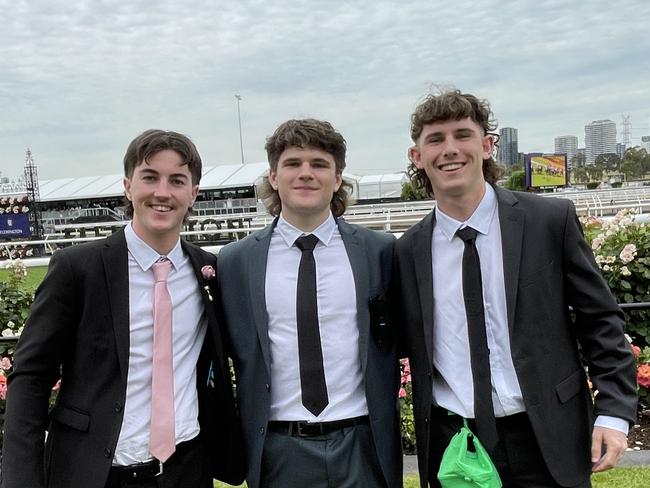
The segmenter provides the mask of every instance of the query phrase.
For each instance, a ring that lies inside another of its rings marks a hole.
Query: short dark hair
[[[191,175],[193,186],[199,184],[202,172],[202,161],[199,153],[193,142],[186,136],[177,132],[154,129],[150,129],[145,131],[132,140],[127,149],[123,160],[124,170],[124,176],[131,179],[136,167],[145,162],[151,157],[161,151],[170,149],[178,153],[181,157],[184,165],[187,165]],[[131,202],[126,198],[125,207],[125,213],[128,218],[133,217],[133,207]]]
[[[294,147],[319,149],[331,155],[334,159],[336,173],[341,175],[345,167],[346,142],[342,135],[334,129],[329,122],[309,118],[300,120],[292,119],[281,124],[267,140],[265,145],[270,169],[275,172],[281,155],[287,148]],[[281,212],[282,204],[277,190],[273,189],[266,176],[258,189],[258,193],[270,214],[276,216]],[[330,206],[333,214],[337,217],[344,213],[351,200],[352,185],[343,179],[340,188],[333,194]]]
[[[488,101],[480,99],[471,94],[463,93],[458,90],[440,90],[439,94],[428,94],[416,108],[411,117],[411,138],[416,145],[425,126],[432,123],[469,118],[483,129],[484,134],[492,134],[495,138],[495,144],[498,144],[498,135],[493,133],[498,128]],[[412,160],[407,171],[414,189],[425,189],[429,195],[433,197],[433,190],[431,183],[424,170],[416,167]],[[493,185],[504,173],[504,167],[497,162],[491,155],[489,158],[483,160],[483,173],[485,180]]]

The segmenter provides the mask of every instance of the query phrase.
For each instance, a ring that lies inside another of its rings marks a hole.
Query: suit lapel
[[[252,248],[248,256],[248,269],[246,275],[248,278],[250,300],[248,301],[251,305],[260,345],[265,363],[269,374],[271,369],[270,347],[268,333],[268,317],[265,296],[265,289],[266,271],[269,247],[273,230],[277,222],[277,217],[273,223],[253,236]]]
[[[346,250],[353,274],[356,294],[357,316],[357,321],[359,333],[359,345],[362,373],[365,374],[367,362],[368,348],[370,337],[370,320],[368,304],[368,300],[370,295],[368,265],[366,255],[357,235],[357,229],[343,220],[337,218],[336,221]]]
[[[127,377],[130,342],[129,299],[128,254],[124,231],[121,230],[106,239],[102,254],[106,284],[111,311],[110,315],[112,318],[118,358],[122,379],[126,385]]]
[[[433,228],[435,224],[435,211],[433,211],[418,224],[419,228],[413,233],[411,247],[412,245],[413,267],[414,267],[421,310],[424,338],[430,368],[433,368],[433,329],[434,325],[433,316],[432,255],[432,238]]]
[[[517,296],[520,263],[523,240],[523,233],[525,220],[523,212],[516,207],[518,201],[512,193],[495,188],[497,194],[499,218],[501,232],[503,269],[507,309],[508,325],[511,336],[513,331],[515,307]]]
[[[203,266],[211,265],[201,254],[200,250],[181,239],[181,246],[183,250],[188,256],[198,283],[203,302],[204,307],[210,328],[217,326],[217,319],[213,301],[214,290],[209,285],[208,281],[204,278],[201,270]]]

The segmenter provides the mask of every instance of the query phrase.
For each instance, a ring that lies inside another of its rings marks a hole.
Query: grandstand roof
[[[102,176],[88,176],[72,178],[61,178],[41,180],[39,184],[40,200],[46,202],[87,199],[113,198],[123,195],[124,191],[122,173]],[[211,166],[204,166],[200,189],[207,190],[249,187],[258,183],[261,178],[268,173],[268,162],[234,164]],[[353,183],[355,196],[363,198],[375,198],[399,195],[399,189],[405,177],[404,172],[386,174],[361,176],[345,173],[345,177]],[[12,193],[21,193],[19,189],[12,189]],[[23,187],[22,194],[26,192]]]
[[[122,173],[111,175],[41,180],[39,184],[40,196],[40,201],[59,201],[121,196],[124,192]],[[200,188],[204,190],[253,186],[261,176],[267,175],[268,167],[268,162],[259,163],[213,166],[204,166]]]

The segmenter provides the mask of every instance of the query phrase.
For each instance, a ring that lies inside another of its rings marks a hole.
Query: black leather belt
[[[180,460],[181,457],[198,445],[198,436],[192,440],[180,443],[176,447],[176,451],[168,460],[163,463],[155,458],[151,461],[125,466],[112,466],[110,470],[106,486],[110,487],[114,486],[121,487],[125,484],[131,484],[142,483],[150,481],[163,473]]]
[[[368,416],[361,416],[359,417],[319,423],[303,421],[270,421],[267,426],[271,431],[282,433],[290,436],[303,437],[309,437],[323,435],[348,427],[363,424],[368,424]]]

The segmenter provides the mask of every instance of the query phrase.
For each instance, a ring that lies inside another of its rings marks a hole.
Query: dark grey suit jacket
[[[613,416],[634,422],[637,402],[633,355],[623,333],[623,316],[597,266],[590,248],[583,237],[573,204],[569,200],[545,198],[496,188],[501,231],[507,312],[512,356],[527,412],[534,430],[536,440],[553,477],[561,486],[571,486],[587,480],[591,469],[590,456],[592,414]],[[433,309],[431,240],[436,215],[432,212],[402,236],[396,244],[394,277],[407,353],[411,363],[419,469],[423,488],[428,477],[429,467],[429,421],[432,399],[433,352]],[[593,405],[590,398],[578,344],[588,365],[591,378],[599,393]],[[575,312],[575,322],[570,318],[569,305]]]
[[[265,299],[266,262],[274,224],[238,242],[227,245],[219,254],[219,280],[221,299],[236,374],[237,398],[244,435],[248,466],[247,481],[249,488],[259,487],[262,452],[269,414],[271,383],[270,371],[271,363],[268,332],[268,320]],[[368,299],[383,294],[389,285],[394,239],[391,235],[367,230],[338,219],[337,223],[350,261],[355,281],[362,371],[364,379],[371,426],[378,456],[388,487],[402,487],[402,461],[398,407],[399,369],[395,344],[380,349],[371,335]]]
[[[9,380],[6,414],[1,488],[102,488],[106,483],[122,423],[126,391],[129,350],[129,294],[127,249],[123,230],[106,239],[64,249],[53,255],[46,277],[36,292],[35,301],[14,355],[14,370]],[[214,305],[203,286],[209,286],[216,298],[216,279],[206,283],[200,271],[203,265],[216,266],[216,257],[182,240],[183,250],[189,257],[200,285],[209,325],[205,343],[197,366],[200,436],[209,454],[210,469],[215,477],[236,484],[242,482],[244,469],[241,438],[238,430],[229,372],[223,350],[222,338]],[[48,415],[48,404],[51,388],[60,376],[62,380],[56,404]],[[214,372],[214,386],[207,384],[210,363]],[[49,433],[44,443],[46,427]]]

